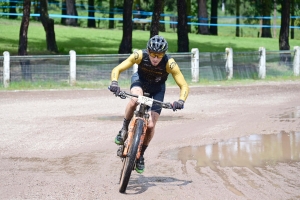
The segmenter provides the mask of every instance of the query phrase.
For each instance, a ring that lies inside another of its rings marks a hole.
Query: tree
[[[285,0],[281,2],[282,11],[281,16],[281,23],[279,39],[279,50],[290,50],[289,41],[289,33],[290,15],[290,0]]]
[[[161,14],[160,19],[161,21],[165,21],[165,16],[162,14],[164,14],[165,0],[161,0],[161,5],[162,3],[161,10]],[[160,23],[159,27],[159,31],[161,32],[165,32],[166,31],[165,27],[165,23]]]
[[[88,27],[93,28],[97,27],[96,26],[95,17],[95,7],[94,5],[95,1],[93,0],[88,0],[88,18],[89,16],[88,21]]]
[[[66,15],[74,16],[78,16],[77,10],[75,4],[76,4],[75,0],[66,0]],[[71,26],[75,26],[79,25],[77,23],[78,19],[76,18],[66,18],[64,22],[66,22],[63,24]]]
[[[66,20],[66,19],[67,18],[63,17],[67,15],[67,11],[65,10],[67,10],[66,5],[66,0],[62,0],[61,14],[64,16],[61,18],[61,24],[65,25],[66,23],[65,24]]]
[[[189,52],[189,43],[188,35],[187,16],[186,14],[187,6],[186,0],[177,0],[177,4],[178,20],[177,30],[178,40],[178,52]]]
[[[295,0],[291,0],[291,10],[290,13],[291,11],[291,16],[295,16]],[[295,17],[291,18],[291,26],[295,26],[295,18],[293,18]],[[294,39],[294,28],[291,28],[291,39]]]
[[[282,11],[281,14],[281,25],[279,39],[279,50],[290,50],[289,39],[289,32],[290,14],[290,0],[285,0],[281,2]],[[291,54],[289,53],[281,53],[280,55],[280,59],[281,63],[290,63],[291,59]]]
[[[187,0],[187,15],[190,16],[191,16],[191,0]],[[188,24],[188,31],[190,34],[192,32],[191,27],[192,26]],[[187,23],[190,23],[191,21],[191,20],[188,16],[187,21]]]
[[[28,39],[27,34],[28,36],[28,31],[30,16],[30,11],[31,1],[29,0],[24,0],[23,5],[23,15],[20,29],[19,38],[19,42],[18,55],[23,56],[27,55],[27,51]],[[25,59],[24,61],[22,58],[20,62],[22,74],[22,78],[26,80],[31,80],[31,72],[30,61]]]
[[[260,37],[272,38],[271,31],[271,20],[270,16],[274,5],[274,0],[243,0],[245,1],[240,1],[244,3],[244,5],[247,4],[247,9],[243,11],[245,12],[241,15],[251,17],[244,21],[249,24],[255,23],[259,23],[255,16],[260,16],[259,24],[260,22],[261,26]]]
[[[235,3],[236,9],[236,26],[237,24],[236,29],[236,37],[239,37],[240,35],[240,29],[239,25],[240,23],[240,0],[236,0],[236,5]]]
[[[271,26],[271,19],[269,17],[271,13],[273,4],[271,0],[262,0],[261,4],[261,14],[263,18],[262,19],[262,23],[264,26],[263,25],[262,30],[261,37],[268,38],[272,38],[270,24]]]
[[[46,0],[40,0],[40,18],[44,28],[46,35],[47,50],[53,52],[58,53],[58,50],[55,37],[54,24],[54,20],[50,18],[49,19],[48,10],[48,1]]]
[[[198,0],[198,21],[201,25],[198,26],[198,34],[200,34],[207,35],[211,33],[209,33],[208,22],[208,15],[206,3],[206,0]]]
[[[159,29],[160,25],[159,21],[160,19],[160,15],[162,11],[163,7],[163,1],[159,0],[154,0],[154,8],[152,16],[151,26],[150,31],[150,38],[154,36],[159,34]]]
[[[17,1],[13,0],[10,0],[9,3],[9,13],[14,14],[16,14],[16,9]],[[17,17],[17,15],[9,15],[9,19],[16,19]]]
[[[119,49],[118,53],[120,54],[124,54],[131,53],[132,51],[132,33],[133,27],[132,16],[132,12],[133,0],[124,0],[123,19],[123,31],[122,40]]]
[[[28,36],[28,31],[30,16],[30,12],[31,0],[24,0],[23,7],[23,15],[20,29],[19,38],[19,42],[18,55],[27,55],[27,49],[28,41],[27,34]]]
[[[109,0],[109,18],[113,19],[114,17],[114,0]],[[109,20],[109,29],[113,29],[114,27],[114,20]]]
[[[211,18],[210,23],[215,25],[210,25],[210,31],[211,35],[218,35],[218,25],[217,27],[218,21],[218,0],[211,0]]]

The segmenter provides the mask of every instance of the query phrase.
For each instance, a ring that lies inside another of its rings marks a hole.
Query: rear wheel
[[[121,170],[120,185],[119,192],[121,193],[125,193],[130,177],[132,171],[133,171],[135,163],[136,157],[137,152],[140,141],[140,138],[143,132],[143,128],[144,122],[142,119],[138,119],[137,123],[136,124],[135,131],[132,144],[126,157],[123,162],[124,162],[122,172]]]

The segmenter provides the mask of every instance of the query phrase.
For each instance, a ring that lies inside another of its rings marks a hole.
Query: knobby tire
[[[125,193],[127,186],[129,182],[130,177],[135,165],[137,150],[138,152],[138,148],[140,141],[141,136],[143,132],[143,128],[144,122],[142,119],[138,119],[136,125],[133,140],[132,145],[129,150],[129,152],[125,158],[123,168],[121,173],[120,184],[119,192],[121,193]]]

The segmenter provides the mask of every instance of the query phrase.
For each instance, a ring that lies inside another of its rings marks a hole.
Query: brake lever
[[[171,103],[164,103],[163,106],[163,108],[169,109],[173,109],[173,107]]]
[[[124,91],[120,91],[118,95],[115,95],[121,98],[122,99],[126,99],[126,95],[125,95]]]

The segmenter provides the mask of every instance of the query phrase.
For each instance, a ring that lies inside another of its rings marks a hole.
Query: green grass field
[[[104,28],[88,28],[64,26],[56,24],[55,26],[55,30],[57,45],[59,49],[59,54],[68,55],[70,50],[75,50],[77,54],[117,54],[122,37],[122,26],[112,30]],[[255,51],[259,49],[259,47],[264,47],[268,50],[276,51],[279,50],[278,33],[276,38],[260,38],[254,37],[259,30],[255,28],[243,28],[244,37],[235,37],[235,27],[220,27],[218,31],[220,36],[213,36],[201,35],[193,33],[189,33],[189,49],[198,48],[200,52],[224,52],[226,47],[232,47],[234,52]],[[11,20],[0,18],[0,52],[9,51],[11,55],[16,55],[18,50],[20,24],[21,20]],[[51,54],[46,49],[45,33],[42,24],[31,19],[29,26],[28,35],[28,55],[46,55]],[[133,30],[133,49],[141,49],[146,47],[146,44],[150,36],[150,32],[141,30]],[[169,44],[169,52],[177,52],[177,33],[170,29],[168,24],[166,24],[167,30],[166,32],[160,32],[160,34],[166,38]],[[300,45],[300,30],[295,30],[295,39],[289,41],[291,49],[295,46]]]

